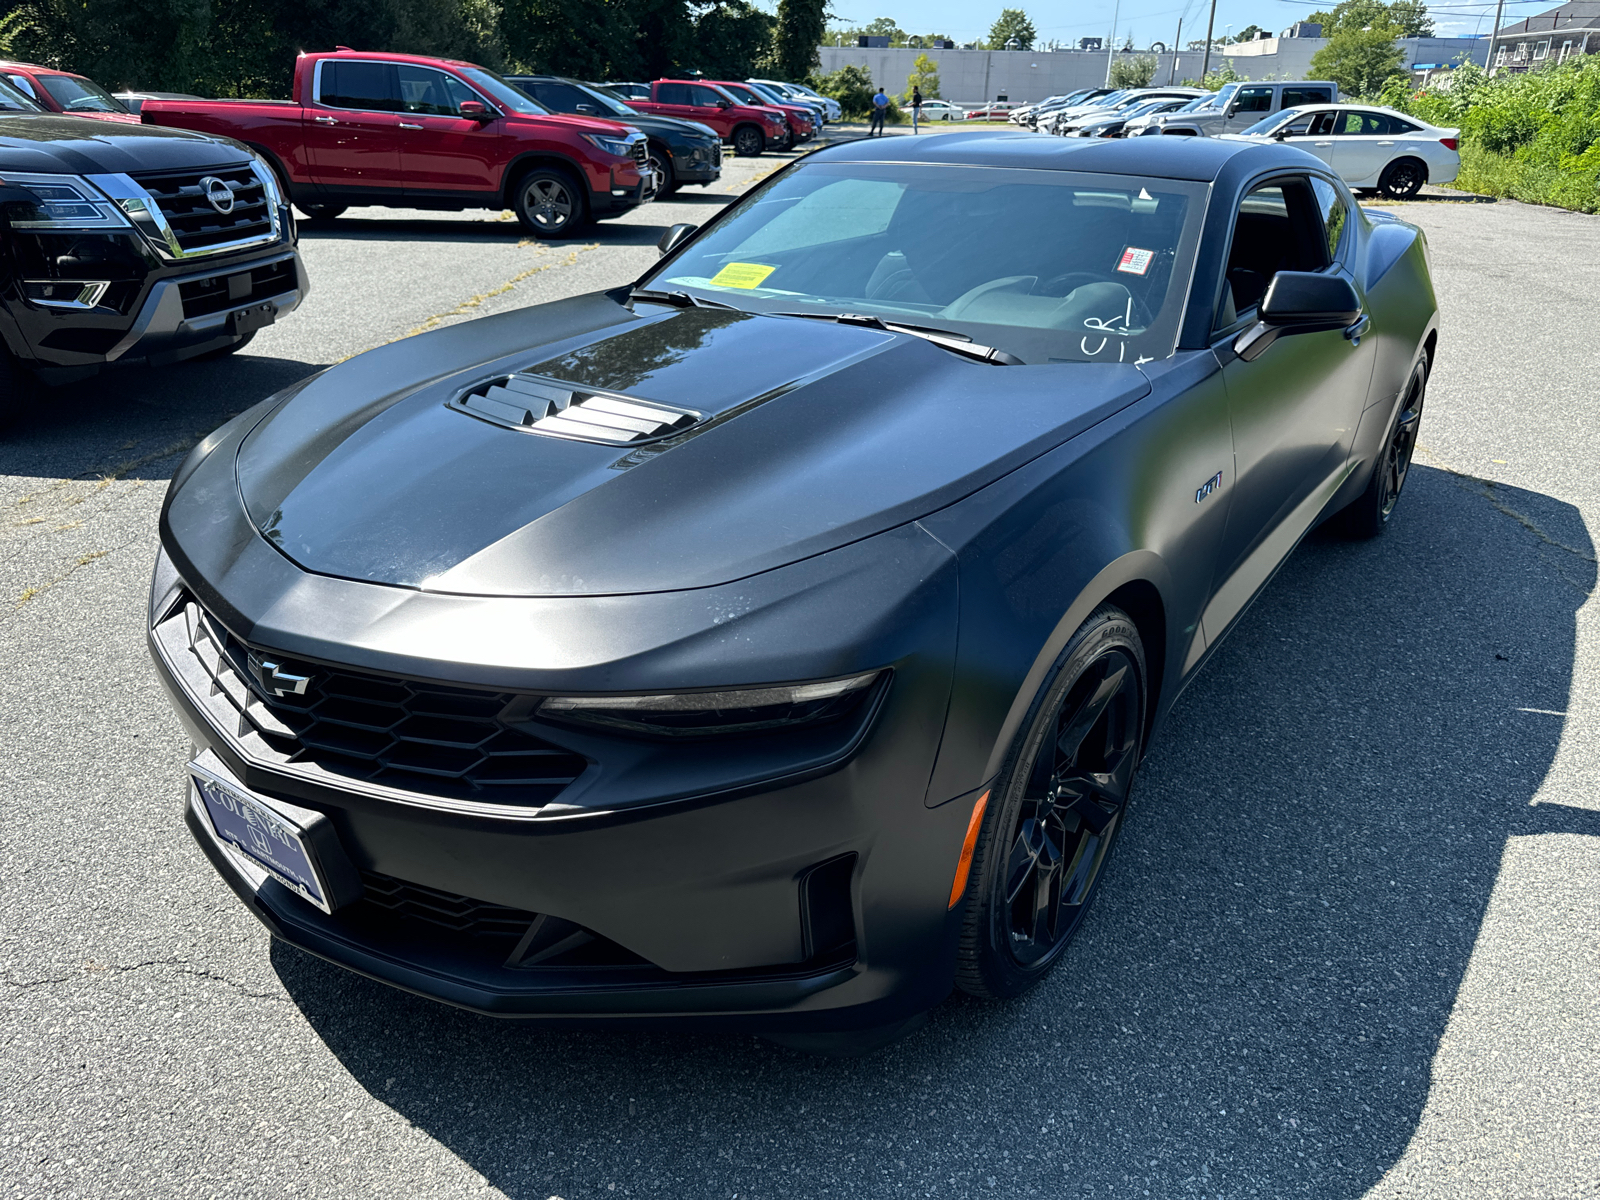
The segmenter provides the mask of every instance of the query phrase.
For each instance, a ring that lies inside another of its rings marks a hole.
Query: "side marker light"
[[[976,843],[990,793],[987,791],[978,798],[971,815],[958,862],[947,909],[953,909],[963,896],[966,889]]]

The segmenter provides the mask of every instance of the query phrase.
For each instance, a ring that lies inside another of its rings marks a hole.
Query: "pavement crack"
[[[393,339],[391,343],[436,329],[446,320],[467,315],[486,301],[503,294],[534,275],[576,263],[580,254],[600,249],[598,242],[573,248],[562,260],[546,263],[524,270],[503,283],[468,298],[451,309],[428,317],[424,322]],[[550,253],[549,248],[541,243],[525,241],[519,245],[532,246],[540,255]]]
[[[78,556],[71,566],[53,578],[41,584],[28,587],[21,594],[12,612],[19,611],[33,599],[64,581],[84,566],[126,548],[134,543],[143,541],[144,537],[135,537],[109,549],[93,551]]]
[[[242,996],[257,999],[287,1001],[287,997],[281,992],[263,992],[253,990],[216,972],[193,966],[185,960],[175,957],[141,960],[128,964],[103,964],[88,960],[78,973],[27,980],[18,980],[7,977],[0,978],[0,985],[15,991],[25,991],[75,982],[99,974],[119,976],[152,968],[171,968],[173,974],[222,984]]]
[[[1416,450],[1423,451],[1436,467],[1452,477],[1457,486],[1486,500],[1492,508],[1515,521],[1543,543],[1572,555],[1585,563],[1594,564],[1598,561],[1592,551],[1569,545],[1542,528],[1535,520],[1506,503],[1497,493],[1501,485],[1496,481],[1472,475],[1449,466],[1419,445]]]

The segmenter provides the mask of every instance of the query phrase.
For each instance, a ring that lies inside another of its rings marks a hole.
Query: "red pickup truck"
[[[223,135],[247,144],[272,166],[294,204],[311,219],[331,220],[352,205],[380,205],[454,211],[469,208],[510,209],[535,236],[561,238],[589,219],[618,214],[652,198],[656,187],[644,134],[620,122],[553,114],[489,70],[469,63],[389,53],[361,53],[342,48],[338,52],[303,54],[296,61],[293,101],[146,101],[140,115],[143,122]]]
[[[643,112],[697,121],[712,128],[742,156],[758,156],[767,148],[783,145],[791,135],[787,116],[777,108],[742,104],[722,88],[710,83],[691,80],[657,80],[650,85],[650,100],[629,100],[630,105]]]

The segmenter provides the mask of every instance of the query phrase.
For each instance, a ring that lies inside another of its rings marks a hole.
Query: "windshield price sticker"
[[[1119,271],[1142,276],[1147,272],[1154,258],[1154,251],[1150,250],[1126,247],[1116,268]]]
[[[774,266],[734,262],[726,264],[710,281],[711,285],[744,289],[753,289],[761,285],[766,278],[778,268]]]

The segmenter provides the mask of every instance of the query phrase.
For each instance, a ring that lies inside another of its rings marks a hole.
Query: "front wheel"
[[[670,154],[653,145],[648,150],[647,164],[656,174],[658,184],[654,199],[665,199],[676,191],[679,186],[675,177],[675,172]]]
[[[955,981],[965,992],[989,998],[1013,998],[1035,987],[1058,961],[1083,922],[1125,813],[1129,791],[1141,754],[1147,690],[1145,657],[1137,627],[1122,610],[1103,604],[1073,635],[1040,693],[991,793],[972,863]]]
[[[1429,364],[1425,355],[1412,370],[1399,406],[1377,456],[1368,486],[1360,496],[1338,515],[1344,533],[1357,538],[1372,538],[1383,532],[1397,504],[1408,475],[1415,449],[1425,398]]]
[[[576,186],[564,172],[547,168],[535,168],[522,177],[516,187],[513,208],[521,224],[537,237],[552,239],[565,236],[582,224],[585,214],[583,199]]]
[[[733,145],[736,155],[743,157],[757,157],[765,151],[765,139],[760,130],[752,126],[746,126],[735,130],[733,137]]]
[[[1418,193],[1426,181],[1427,175],[1425,166],[1416,159],[1407,158],[1395,161],[1387,167],[1380,178],[1378,189],[1379,194],[1389,199],[1398,200],[1409,199]]]

